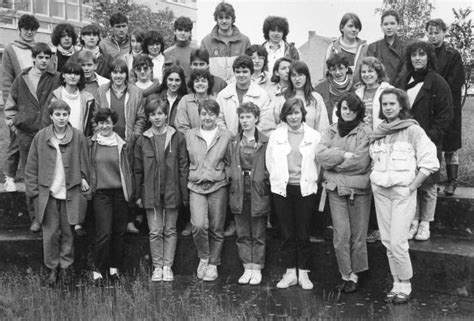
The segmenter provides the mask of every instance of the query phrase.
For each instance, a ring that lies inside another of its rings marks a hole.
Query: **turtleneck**
[[[184,41],[178,41],[178,39],[175,43],[176,46],[179,47],[185,47],[189,45],[190,44],[190,40]]]

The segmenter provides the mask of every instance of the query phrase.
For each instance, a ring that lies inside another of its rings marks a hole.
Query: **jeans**
[[[146,212],[149,229],[150,249],[154,268],[166,266],[170,267],[173,266],[177,241],[177,233],[176,226],[178,215],[178,209],[171,209],[155,208],[153,209],[146,209]]]
[[[93,203],[96,231],[93,253],[94,264],[94,268],[100,271],[107,267],[120,268],[122,264],[124,244],[123,238],[125,234],[126,230],[128,211],[128,204],[124,197],[122,188],[118,189],[105,189],[97,190],[94,196]]]
[[[438,193],[437,192],[437,186],[435,183],[427,182],[426,181],[418,188],[417,201],[417,205],[414,219],[417,220],[432,222],[434,219],[436,206]]]
[[[20,131],[17,131],[20,159],[21,169],[21,173],[24,178],[25,173],[25,169],[27,161],[29,151],[34,135],[27,134]],[[32,222],[35,218],[34,208],[32,200],[26,195],[26,202],[27,208],[29,215],[30,219]]]
[[[287,185],[287,196],[284,197],[278,194],[272,193],[273,206],[279,221],[280,232],[283,240],[281,247],[281,263],[287,268],[293,268],[298,267],[299,269],[310,270],[311,254],[310,232],[311,218],[316,208],[316,195],[312,194],[304,197],[301,194],[300,186],[296,185]]]
[[[366,237],[370,213],[372,194],[354,195],[352,202],[349,196],[340,196],[337,191],[328,191],[329,200],[333,225],[333,243],[340,273],[344,276],[348,275],[352,272],[357,273],[368,270],[368,263]]]
[[[227,187],[223,187],[209,194],[202,194],[190,191],[190,202],[192,230],[194,242],[200,259],[209,259],[209,264],[216,265],[220,265],[221,261],[221,254],[224,238],[224,224],[226,215],[227,197],[228,199]]]
[[[20,159],[19,147],[18,142],[18,138],[16,134],[10,129],[9,131],[10,135],[10,139],[9,144],[7,148],[6,157],[4,165],[4,172],[6,176],[14,178],[16,177],[17,172]]]

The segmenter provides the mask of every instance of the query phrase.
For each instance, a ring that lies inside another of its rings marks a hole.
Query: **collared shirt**
[[[251,170],[254,157],[257,150],[257,142],[254,136],[250,137],[248,137],[242,134],[242,137],[240,141],[240,161],[242,170]]]
[[[284,57],[285,53],[285,45],[283,40],[281,40],[279,44],[278,44],[276,48],[272,48],[271,42],[267,41],[265,45],[265,49],[267,50],[268,56],[268,69],[271,73],[273,71],[273,67],[277,59]]]

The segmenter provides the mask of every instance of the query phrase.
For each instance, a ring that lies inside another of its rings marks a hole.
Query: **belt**
[[[243,170],[242,173],[243,176],[251,176],[252,171],[250,170]]]

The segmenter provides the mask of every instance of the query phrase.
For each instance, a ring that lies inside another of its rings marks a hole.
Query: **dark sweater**
[[[104,189],[114,189],[121,188],[122,185],[121,182],[118,149],[117,146],[106,146],[97,144],[97,150],[95,156],[95,162],[97,165],[97,190]]]

